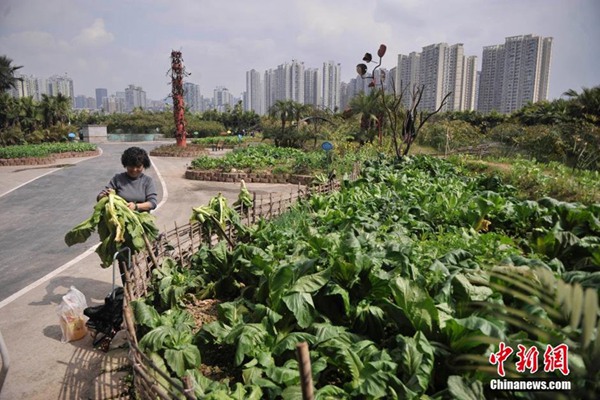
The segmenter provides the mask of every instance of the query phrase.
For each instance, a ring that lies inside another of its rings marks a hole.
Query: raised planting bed
[[[314,178],[312,175],[284,174],[276,174],[269,172],[246,172],[242,171],[232,172],[226,172],[211,170],[195,170],[190,168],[186,170],[185,179],[209,181],[232,182],[239,182],[243,180],[248,183],[250,182],[259,183],[287,183],[305,185],[310,185]]]
[[[207,154],[210,152],[202,145],[188,143],[186,147],[181,147],[174,144],[168,144],[162,145],[150,151],[150,156],[169,157],[195,157],[201,155]]]
[[[30,157],[8,158],[0,158],[0,166],[12,166],[35,165],[45,165],[52,164],[59,159],[69,158],[76,157],[90,157],[95,156],[99,154],[99,150],[95,150],[93,151],[87,151],[79,152],[75,151],[69,152],[55,153],[48,155],[40,157]]]

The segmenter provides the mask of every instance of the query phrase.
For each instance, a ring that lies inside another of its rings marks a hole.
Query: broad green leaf
[[[269,278],[269,293],[270,305],[274,310],[279,311],[279,303],[283,294],[289,286],[290,287],[293,281],[294,275],[292,268],[288,265],[283,265],[276,270]]]
[[[165,349],[165,359],[170,368],[175,372],[178,377],[182,377],[187,369],[190,369],[199,367],[201,360],[200,353],[197,347],[191,344],[188,344],[178,349]]]
[[[159,325],[160,321],[160,317],[157,311],[152,306],[148,305],[142,300],[131,301],[131,307],[132,305],[135,320],[137,323],[151,328],[155,328]]]
[[[264,372],[263,368],[259,367],[250,367],[242,370],[242,377],[245,384],[253,384],[258,378],[262,378]]]
[[[448,378],[448,389],[452,395],[454,399],[467,400],[486,400],[484,393],[483,384],[479,381],[474,381],[469,383],[461,376],[453,375]]]
[[[284,296],[282,299],[288,308],[294,315],[298,323],[301,328],[307,328],[312,323],[314,306],[312,296],[308,293],[292,293]]]
[[[398,339],[400,346],[401,356],[400,360],[404,378],[405,385],[410,389],[418,393],[424,393],[432,379],[435,359],[433,346],[429,342],[423,333],[419,331],[412,338],[399,335]]]
[[[463,300],[470,301],[484,301],[488,299],[493,294],[493,290],[487,286],[476,286],[472,284],[464,274],[460,273],[455,275],[453,280],[455,297],[454,298],[455,301]]]
[[[293,286],[291,287],[290,292],[309,293],[313,293],[317,291],[327,284],[330,278],[331,273],[329,269],[327,269],[320,272],[314,274],[308,275],[303,276],[296,280]]]
[[[316,342],[316,337],[310,333],[302,332],[291,332],[293,333],[286,334],[282,338],[278,338],[278,340],[274,347],[271,349],[273,354],[277,356],[282,354],[285,351],[295,351],[297,344],[303,342],[307,342],[310,346]]]
[[[431,333],[436,326],[439,326],[438,313],[434,302],[425,291],[418,286],[407,279],[402,277],[398,277],[392,286],[392,290],[396,304],[404,311],[405,315],[417,331],[422,330],[426,333]]]
[[[401,387],[401,383],[396,376],[396,370],[397,366],[395,363],[388,361],[374,361],[366,364],[364,368],[361,371],[361,376],[359,380],[358,388],[357,392],[368,398],[378,398],[395,397],[391,394],[394,393],[391,389],[395,387],[397,388]]]
[[[322,387],[315,391],[314,395],[316,400],[339,400],[350,399],[350,395],[346,391],[339,387],[332,385],[327,385]]]

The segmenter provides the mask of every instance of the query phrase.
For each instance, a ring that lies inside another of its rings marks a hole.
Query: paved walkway
[[[123,370],[127,363],[127,350],[117,347],[124,342],[118,338],[113,341],[114,349],[106,353],[93,349],[91,337],[87,336],[77,342],[60,343],[61,332],[55,309],[72,284],[86,295],[88,306],[100,304],[112,288],[112,269],[100,269],[98,256],[94,251],[94,244],[90,239],[88,249],[64,265],[15,294],[0,302],[0,329],[10,355],[10,365],[7,378],[0,394],[0,400],[97,399],[108,399],[121,398],[125,387],[121,380],[128,372]],[[206,204],[210,198],[220,192],[232,201],[238,196],[239,184],[186,180],[183,173],[193,158],[152,157],[154,169],[162,189],[162,198],[155,214],[159,228],[163,230],[171,230],[176,222],[180,226],[187,223],[193,207]],[[19,189],[40,176],[58,171],[63,166],[80,162],[85,159],[74,158],[58,160],[55,165],[44,167],[0,167],[0,195]],[[248,188],[258,194],[294,190],[297,185],[285,185],[249,183]]]

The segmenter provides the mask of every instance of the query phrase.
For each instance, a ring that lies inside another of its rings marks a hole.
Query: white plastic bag
[[[63,296],[61,304],[57,306],[56,311],[58,315],[62,333],[61,342],[65,343],[78,340],[84,337],[88,331],[86,324],[88,318],[83,314],[83,310],[88,307],[85,297],[82,292],[81,292],[73,286],[71,286],[69,291]]]

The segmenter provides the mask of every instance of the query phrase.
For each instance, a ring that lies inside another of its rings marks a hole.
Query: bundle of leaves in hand
[[[68,246],[85,242],[97,228],[100,237],[101,243],[95,252],[101,257],[101,267],[106,268],[111,265],[115,253],[123,247],[130,247],[132,254],[146,247],[144,236],[150,241],[154,240],[158,234],[154,216],[149,213],[142,213],[129,209],[128,202],[110,190],[108,195],[99,200],[95,207],[91,217],[77,225],[66,234],[64,240]]]

